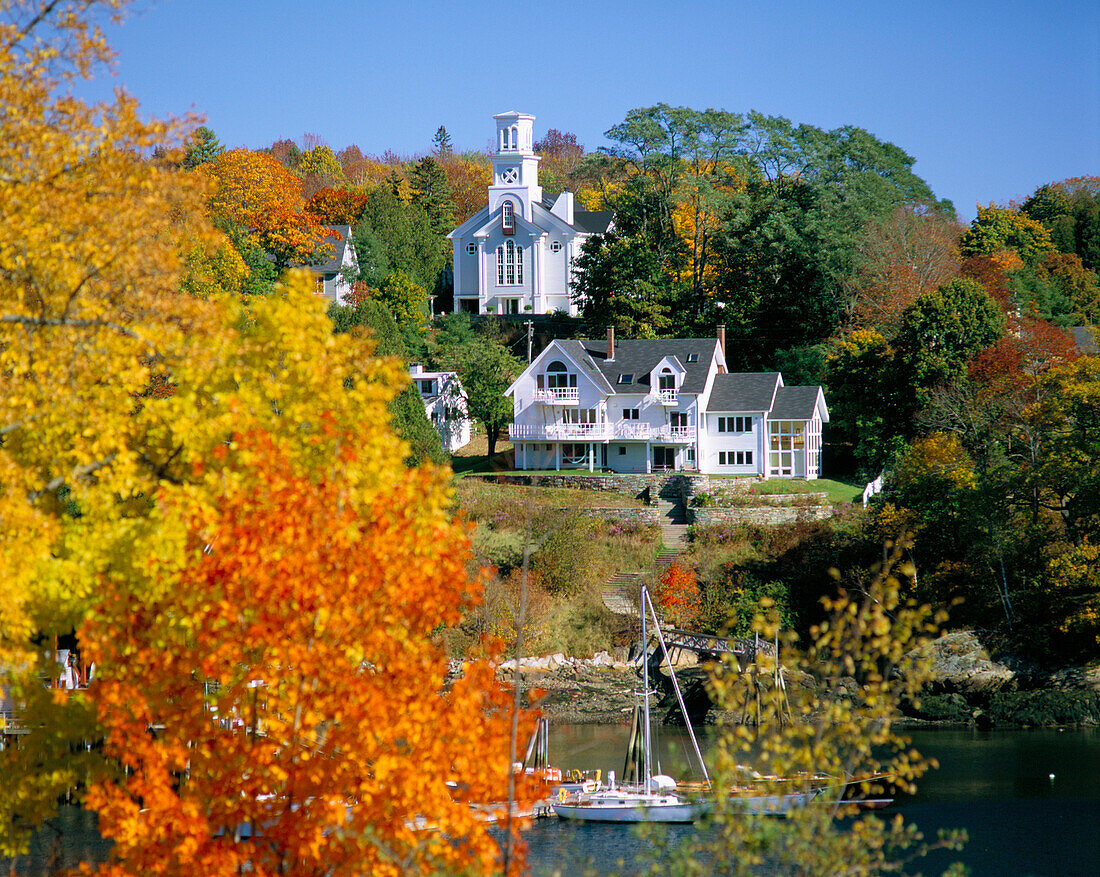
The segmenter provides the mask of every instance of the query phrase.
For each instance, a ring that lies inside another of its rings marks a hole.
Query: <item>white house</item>
[[[781,373],[727,373],[724,326],[715,339],[618,340],[609,328],[606,341],[553,340],[505,392],[513,398],[514,416],[510,429],[517,469],[605,469],[617,472],[651,472],[657,470],[694,470],[709,474],[817,478],[820,472],[822,424],[830,420],[821,387],[785,386]]]
[[[521,314],[526,313],[543,314],[561,310],[576,316],[577,310],[571,299],[574,262],[584,241],[592,235],[606,232],[611,224],[611,212],[577,210],[571,191],[545,198],[538,182],[539,156],[533,151],[533,116],[513,111],[496,115],[496,148],[492,155],[493,181],[488,190],[488,205],[449,234],[453,247],[454,283],[454,310],[475,313]]]
[[[326,226],[332,235],[324,238],[323,242],[333,250],[320,263],[301,265],[313,273],[316,293],[341,305],[348,304],[351,288],[343,274],[344,269],[358,269],[358,264],[352,238],[352,228],[348,225]]]
[[[425,407],[426,414],[440,436],[443,447],[449,454],[467,444],[471,438],[471,424],[467,409],[467,396],[455,372],[426,372],[420,364],[412,364],[409,369],[410,377],[419,392]]]

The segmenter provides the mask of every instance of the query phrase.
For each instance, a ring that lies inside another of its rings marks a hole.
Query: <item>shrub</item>
[[[533,568],[539,572],[548,592],[554,595],[574,595],[580,593],[586,583],[590,581],[595,559],[595,541],[598,531],[603,526],[602,522],[572,512],[565,517],[545,522],[550,531],[531,559]]]

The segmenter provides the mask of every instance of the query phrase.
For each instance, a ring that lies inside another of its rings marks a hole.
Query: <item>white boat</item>
[[[628,758],[629,764],[636,749],[636,742],[640,742],[641,782],[616,787],[613,773],[609,773],[609,787],[598,791],[573,793],[565,789],[559,791],[558,799],[553,802],[553,810],[560,818],[598,822],[636,823],[645,822],[679,823],[692,822],[704,815],[709,807],[706,798],[693,798],[676,793],[676,781],[669,776],[652,774],[651,761],[648,662],[643,653],[643,697],[644,709],[640,724],[640,739],[635,739],[637,723],[634,728]],[[643,652],[647,639],[646,626],[647,610],[653,613],[653,621],[658,623],[644,583],[641,589],[641,616]],[[688,731],[705,778],[707,773],[689,721]],[[686,720],[687,714],[677,685],[676,692]]]
[[[552,807],[558,817],[586,821],[635,823],[644,822],[693,822],[715,809],[718,796],[724,794],[731,812],[746,815],[784,815],[793,809],[806,806],[822,793],[822,786],[816,785],[788,792],[776,791],[763,776],[758,783],[737,786],[723,793],[712,787],[683,699],[653,605],[643,584],[641,589],[643,693],[644,716],[639,723],[637,713],[628,751],[628,769],[635,757],[641,769],[641,782],[615,787],[613,772],[609,777],[609,787],[592,792],[577,792],[561,789]],[[664,659],[668,660],[673,686],[704,781],[680,787],[671,777],[651,774],[648,660],[646,656],[646,618],[650,612]]]

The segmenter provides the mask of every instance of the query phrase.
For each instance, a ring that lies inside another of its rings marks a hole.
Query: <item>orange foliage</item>
[[[964,259],[960,266],[960,275],[982,284],[991,298],[999,304],[1006,314],[1014,309],[1014,304],[1007,286],[1007,271],[1002,263],[990,256],[984,255],[976,255]]]
[[[475,161],[468,156],[439,156],[439,161],[444,171],[450,189],[456,227],[487,205],[487,189],[491,182],[492,176],[491,165],[487,157],[482,161]]]
[[[248,231],[250,238],[260,247],[273,255],[280,269],[292,264],[303,264],[332,253],[335,248],[324,240],[328,234],[316,216],[303,210],[302,183],[269,153],[238,149],[222,153],[215,161],[200,166],[212,177],[216,189],[209,202],[211,213],[229,218]]]
[[[691,618],[698,606],[700,596],[695,574],[692,570],[685,568],[677,561],[673,561],[661,578],[661,585],[658,603],[669,615],[675,623],[686,624]]]
[[[323,225],[357,225],[369,198],[363,191],[341,189],[323,188],[308,199],[305,204],[305,210],[317,218]]]
[[[487,664],[474,664],[447,690],[447,658],[430,637],[436,626],[456,624],[479,596],[466,574],[468,538],[445,510],[443,476],[435,470],[374,467],[380,483],[352,490],[345,473],[358,466],[356,435],[342,436],[327,472],[305,477],[268,434],[258,433],[219,447],[207,465],[223,486],[214,507],[164,496],[164,515],[187,533],[190,561],[175,585],[142,592],[107,582],[103,604],[81,635],[98,667],[96,698],[108,753],[126,766],[126,775],[94,784],[87,801],[99,814],[101,831],[115,842],[108,874],[316,874],[495,873],[500,867],[498,844],[468,807],[451,801],[445,781],[466,783],[470,801],[505,801],[509,773],[510,697]],[[262,842],[235,839],[242,824],[261,832]],[[167,575],[162,558],[145,558],[155,578]]]

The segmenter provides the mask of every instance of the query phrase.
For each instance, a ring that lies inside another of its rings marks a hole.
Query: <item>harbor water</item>
[[[939,769],[924,775],[915,796],[902,798],[882,815],[900,812],[930,838],[940,829],[966,828],[970,840],[961,852],[937,853],[912,865],[911,873],[940,874],[954,861],[962,861],[975,877],[1079,877],[1100,875],[1100,729],[1073,730],[985,731],[958,729],[924,729],[911,732],[914,748],[939,761]],[[636,874],[653,855],[650,843],[622,825],[579,824],[544,818],[527,832],[532,872],[537,875]],[[564,767],[622,769],[625,728],[604,726],[570,726],[551,729],[552,760]],[[663,729],[658,748],[663,770],[675,776],[688,775],[690,743],[678,729]],[[672,842],[697,830],[691,826],[670,826],[669,837]],[[708,737],[704,728],[700,741],[705,750]]]

